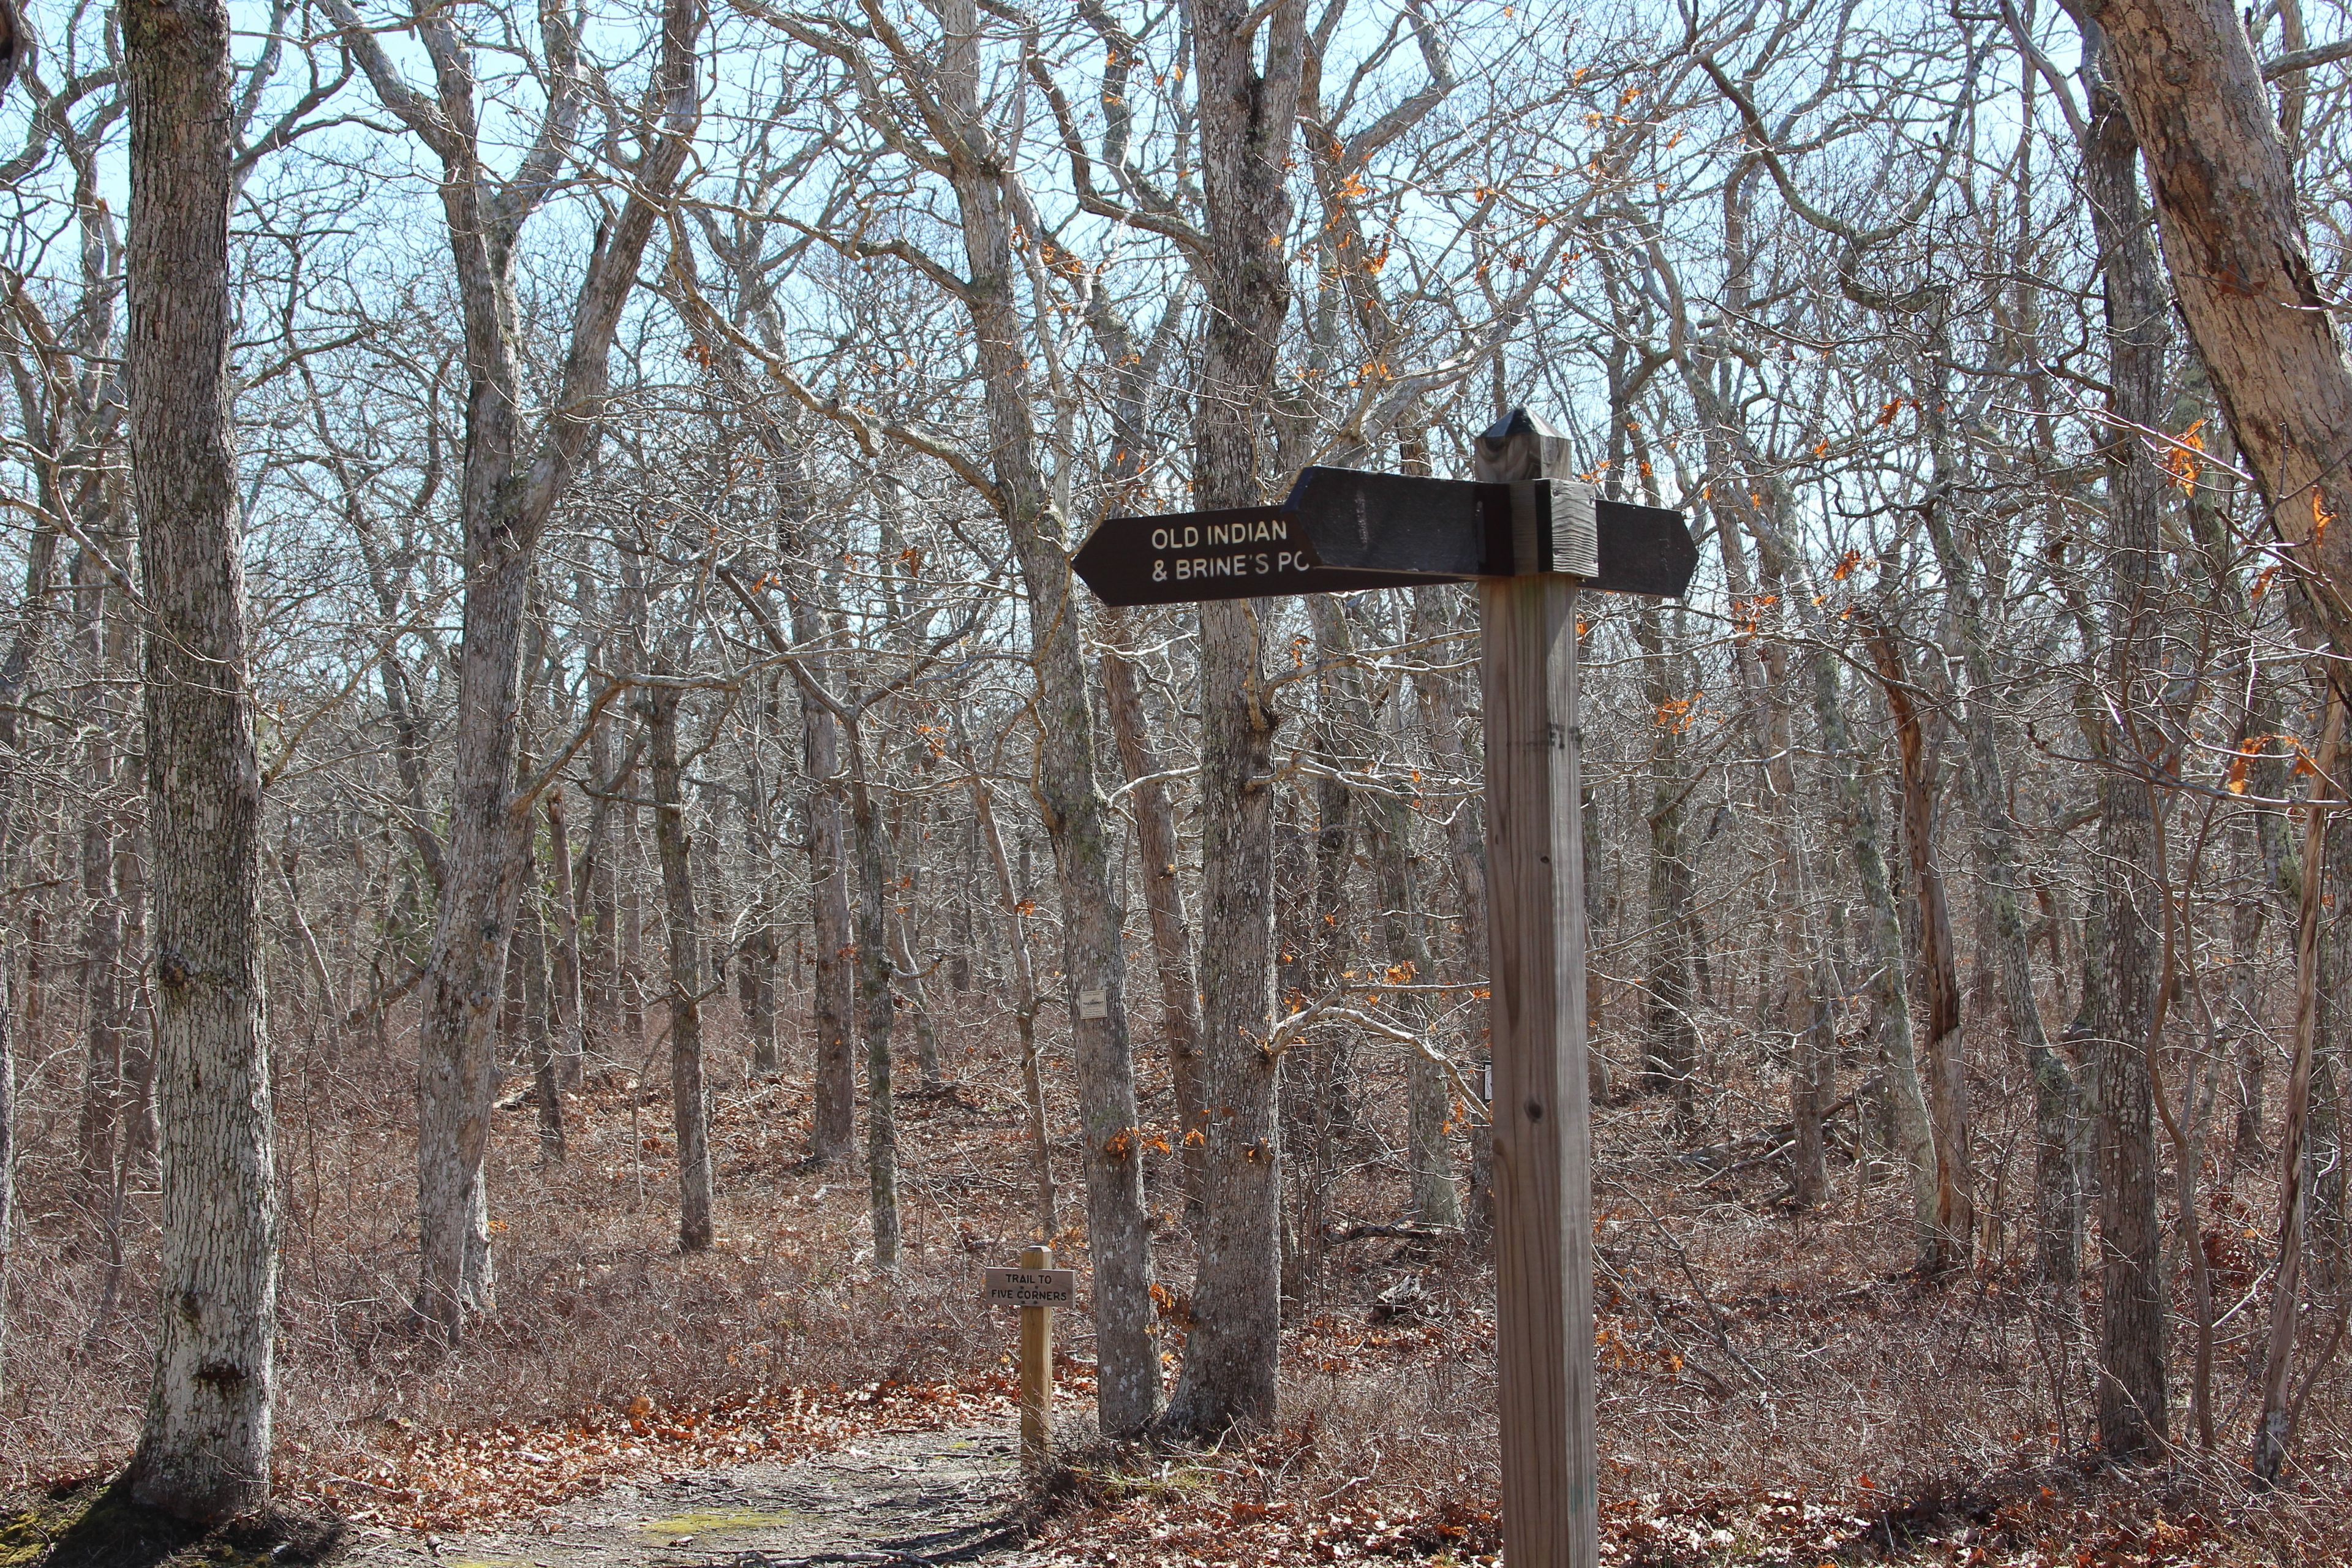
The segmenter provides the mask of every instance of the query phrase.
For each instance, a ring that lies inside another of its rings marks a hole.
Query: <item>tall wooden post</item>
[[[1579,766],[1576,579],[1549,572],[1479,583],[1491,921],[1491,1033],[1503,1524],[1510,1568],[1598,1568],[1584,909]]]
[[[1019,1356],[1022,1461],[1032,1468],[1043,1465],[1050,1454],[1053,1342],[1053,1308],[1042,1306],[1021,1307]],[[1051,1247],[1039,1246],[1024,1249],[1020,1267],[1024,1270],[1046,1270],[1054,1266]]]

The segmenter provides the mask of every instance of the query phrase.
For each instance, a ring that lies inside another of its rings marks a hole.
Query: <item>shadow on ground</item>
[[[343,1521],[330,1513],[277,1506],[206,1530],[133,1501],[123,1481],[91,1480],[77,1486],[9,1499],[0,1506],[0,1568],[303,1568],[334,1554],[343,1537]]]

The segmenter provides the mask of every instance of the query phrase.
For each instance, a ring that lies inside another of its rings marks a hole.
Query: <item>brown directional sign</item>
[[[1454,581],[1469,574],[1437,575],[1359,569],[1335,569],[1324,564],[1308,542],[1296,514],[1285,508],[1260,508],[1105,520],[1074,556],[1071,565],[1100,600],[1115,605],[1135,605],[1323,592],[1345,592],[1433,581]]]
[[[1130,605],[1390,587],[1551,572],[1566,573],[1603,590],[1679,596],[1696,565],[1696,550],[1680,512],[1596,499],[1588,486],[1550,479],[1487,483],[1312,467],[1303,470],[1283,506],[1106,520],[1072,559],[1076,572],[1104,603]]]
[[[1679,597],[1687,590],[1698,562],[1697,546],[1681,512],[1603,499],[1595,502],[1597,570],[1585,585],[1601,591]]]

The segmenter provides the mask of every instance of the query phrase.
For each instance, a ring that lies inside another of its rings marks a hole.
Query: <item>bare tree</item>
[[[154,939],[163,1185],[163,1249],[155,1373],[130,1479],[139,1500],[189,1520],[217,1521],[269,1497],[277,1281],[277,1210],[269,1067],[261,1011],[261,777],[250,691],[230,364],[229,205],[235,184],[229,15],[222,5],[177,0],[138,5],[121,16],[131,103],[132,205],[128,256],[128,419],[148,631],[144,679],[148,799],[156,910]]]
[[[488,1310],[494,1300],[483,1163],[495,1076],[494,1029],[533,800],[516,787],[515,752],[525,605],[538,543],[554,508],[596,443],[609,377],[608,356],[656,224],[686,163],[701,110],[696,62],[704,15],[697,0],[665,0],[651,99],[659,122],[638,128],[644,150],[628,174],[628,194],[584,269],[550,416],[535,437],[526,429],[514,285],[517,244],[524,224],[556,187],[589,101],[590,80],[568,13],[553,7],[542,13],[547,103],[527,155],[510,179],[497,178],[479,127],[483,108],[472,47],[451,13],[435,12],[415,24],[436,78],[431,97],[411,86],[348,0],[328,0],[330,13],[383,102],[443,163],[441,195],[463,312],[468,384],[465,470],[460,482],[467,566],[448,867],[425,982],[425,1039],[419,1070],[419,1313],[454,1343],[468,1313]]]

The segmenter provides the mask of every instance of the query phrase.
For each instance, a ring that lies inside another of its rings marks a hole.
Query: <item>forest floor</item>
[[[1027,1559],[1015,1437],[1001,1426],[942,1428],[886,1434],[789,1464],[740,1464],[626,1483],[558,1506],[520,1523],[473,1529],[446,1537],[376,1528],[356,1533],[341,1560],[354,1568],[807,1568],[838,1564],[1007,1564]]]
[[[803,1164],[810,1102],[804,1078],[755,1079],[716,1051],[719,1241],[706,1254],[677,1251],[667,1101],[648,1060],[608,1064],[567,1099],[570,1160],[542,1168],[526,1108],[498,1118],[491,1183],[499,1309],[454,1358],[420,1340],[404,1308],[413,1259],[409,1082],[396,1043],[292,1044],[279,1058],[286,1223],[278,1489],[289,1505],[340,1517],[345,1553],[367,1568],[966,1562],[1118,1568],[1378,1562],[1494,1563],[1498,1549],[1492,1267],[1475,1248],[1381,1233],[1402,1219],[1402,1070],[1367,1051],[1354,1062],[1352,1122],[1295,1144],[1296,1297],[1285,1325],[1281,1418],[1212,1447],[1108,1447],[1090,1435],[1091,1355],[1074,1152],[1058,1150],[1060,1260],[1079,1268],[1081,1303],[1060,1318],[1059,1466],[1032,1479],[1011,1468],[1013,1315],[981,1302],[981,1267],[1012,1263],[1034,1229],[1016,1067],[1003,1029],[982,1016],[941,1032],[953,1087],[900,1103],[903,1267],[888,1279],[872,1269],[862,1169]],[[2096,1295],[2054,1313],[2030,1287],[2024,1091],[1989,1049],[1976,1100],[1983,1226],[1973,1268],[1932,1282],[1908,1272],[1902,1184],[1842,1157],[1827,1205],[1792,1215],[1762,1131],[1777,1120],[1775,1086],[1731,1078],[1709,1083],[1692,1135],[1672,1131],[1661,1101],[1619,1100],[1595,1111],[1603,1554],[1626,1568],[1898,1562],[2070,1568],[2352,1563],[2352,1375],[2341,1361],[2314,1391],[2286,1488],[2256,1497],[2240,1480],[2270,1194],[2258,1172],[2210,1182],[2200,1210],[2225,1318],[2216,1351],[2213,1455],[2199,1453],[2184,1397],[2173,1413],[2184,1457],[2149,1470],[2103,1466],[2092,1447],[2084,1333]],[[9,1261],[11,1333],[0,1416],[0,1568],[38,1562],[61,1498],[119,1468],[136,1427],[145,1377],[149,1257],[132,1228],[118,1271],[72,1197],[70,1109],[26,1117],[26,1240]],[[1171,1162],[1154,1160],[1148,1175],[1171,1377],[1189,1313],[1189,1247]],[[1055,1126],[1073,1125],[1066,1066],[1049,1059]],[[1147,1116],[1171,1114],[1147,1058]]]

